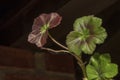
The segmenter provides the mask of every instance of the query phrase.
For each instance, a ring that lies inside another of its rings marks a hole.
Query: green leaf
[[[94,16],[92,16],[91,19],[90,24],[94,26],[98,26],[98,27],[102,25],[102,19]]]
[[[70,32],[67,36],[66,43],[70,51],[76,53],[74,54],[80,55],[81,53],[81,47],[80,49],[82,42],[79,37],[81,35],[77,32],[74,31]]]
[[[110,54],[106,53],[105,54],[101,54],[99,57],[99,58],[101,62],[105,62],[106,64],[106,62],[109,63],[111,62],[111,59]]]
[[[96,80],[99,76],[98,72],[96,71],[92,65],[87,65],[86,67],[87,75],[89,80]]]
[[[94,29],[91,27],[97,27],[101,26],[102,22],[102,19],[98,18],[99,17],[95,17],[92,15],[88,16],[84,16],[75,20],[74,24],[73,24],[75,32],[76,31],[81,31],[86,28],[88,28],[91,29],[89,28]]]
[[[74,31],[70,32],[67,36],[67,38],[66,43],[70,51],[71,51],[78,55],[82,52],[84,52],[86,54],[92,54],[94,51],[96,47],[96,44],[100,44],[104,42],[104,41],[107,36],[106,30],[101,26],[102,22],[102,19],[101,19],[97,17],[91,16],[83,16],[83,17],[76,19],[73,25]]]
[[[89,80],[109,80],[116,76],[118,72],[118,66],[115,64],[111,63],[111,59],[109,54],[101,54],[101,55],[98,53],[97,53],[91,57],[90,60],[89,64],[86,66],[86,70],[87,74]]]
[[[88,42],[89,41],[84,41],[84,43],[83,43],[81,48],[84,53],[88,54],[92,54],[96,47],[96,45],[92,42],[94,41],[90,41]]]
[[[104,77],[108,78],[112,78],[117,75],[118,71],[118,66],[116,64],[110,63],[111,64],[106,64],[103,68],[103,73]]]
[[[96,27],[98,28],[94,28],[94,30],[95,36],[94,34],[93,39],[96,44],[100,44],[104,42],[104,41],[107,36],[106,30],[102,27]]]
[[[99,67],[99,58],[100,54],[99,53],[95,53],[94,56],[91,56],[89,64],[93,65],[96,69],[97,68]]]
[[[42,35],[43,34],[48,30],[49,26],[49,24],[46,24],[42,26],[40,32],[41,30]]]

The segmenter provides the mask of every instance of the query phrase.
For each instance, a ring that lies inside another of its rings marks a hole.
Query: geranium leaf
[[[103,54],[101,55],[97,53],[98,54],[93,55],[90,59],[90,61],[88,65],[86,67],[87,77],[88,75],[89,80],[94,80],[94,78],[96,78],[95,80],[109,80],[116,76],[118,72],[118,66],[115,64],[111,63],[110,55],[108,54]],[[93,76],[94,74],[94,77]]]
[[[55,27],[59,25],[61,21],[62,17],[58,14],[56,13],[44,14],[46,13],[42,14],[36,18],[35,17],[34,22],[32,28],[32,33],[31,31],[28,37],[28,41],[31,43],[35,44],[39,47],[43,47],[41,46],[46,45],[44,44],[48,41],[46,40],[48,35],[47,32],[48,34],[48,29],[54,28]]]
[[[84,41],[82,45],[81,44],[82,47],[81,48],[84,53],[88,54],[92,54],[96,47],[96,46],[93,41]]]
[[[81,47],[80,49],[82,42],[79,37],[81,35],[77,32],[74,31],[70,32],[67,36],[66,43],[70,51],[76,53],[74,54],[80,55],[81,53]]]
[[[111,61],[111,59],[110,54],[106,53],[105,54],[101,54],[99,57],[99,58],[101,62],[105,62],[110,63]]]
[[[96,44],[100,44],[104,42],[104,41],[107,36],[106,30],[102,27],[97,27],[99,28],[94,28],[95,36],[94,34],[93,39]]]
[[[34,31],[34,30],[29,34],[28,39],[28,41],[31,43],[35,43],[38,47],[42,47],[46,42],[46,40],[48,36],[47,37],[47,32],[43,34],[39,33],[39,31]]]
[[[52,28],[55,27],[60,24],[60,23],[62,19],[62,17],[57,13],[52,13],[48,14],[44,13],[34,19],[34,24],[33,22],[32,30],[39,29],[41,29],[39,28],[45,25],[49,25],[48,28]]]
[[[104,42],[104,41],[107,36],[107,34],[105,30],[101,25],[102,23],[102,19],[98,18],[99,17],[89,16],[83,16],[83,17],[76,19],[73,25],[74,31],[75,32],[79,35],[76,37],[74,37],[74,40],[78,40],[76,41],[83,44],[79,44],[79,46],[75,44],[74,45],[72,44],[75,48],[75,45],[76,45],[78,49],[79,48],[79,49],[80,50],[76,52],[83,52],[87,54],[92,54],[94,51],[96,47],[96,44],[100,44]],[[68,48],[72,47],[71,48],[73,47],[69,45],[68,46],[68,41],[67,44]],[[69,36],[68,38],[67,36],[67,39],[71,37],[73,36]],[[71,50],[74,52],[76,51]]]
[[[99,66],[99,58],[100,54],[99,53],[95,53],[94,56],[91,56],[89,64],[94,65],[92,66],[96,67],[96,70]]]
[[[52,28],[53,28],[59,25],[62,19],[62,18],[59,14],[55,13],[51,13],[50,15],[50,19],[48,23],[49,23],[51,29]]]
[[[89,80],[97,80],[99,78],[99,74],[98,73],[95,69],[94,66],[90,65],[87,65],[86,67],[87,75]]]
[[[104,77],[108,78],[112,78],[117,75],[118,71],[118,66],[115,64],[111,63],[106,65],[103,67],[103,73]]]
[[[91,29],[91,31],[94,27],[98,27],[101,26],[102,22],[102,19],[98,18],[99,17],[95,17],[92,15],[90,16],[84,16],[75,20],[74,24],[73,24],[75,32],[76,31],[81,31],[86,28]]]

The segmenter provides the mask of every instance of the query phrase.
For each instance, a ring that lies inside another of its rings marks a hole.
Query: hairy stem
[[[56,53],[63,53],[61,52],[65,53],[69,53],[69,51],[65,50],[56,50],[49,48],[42,47],[41,49],[49,51]]]
[[[87,80],[87,76],[85,67],[85,63],[82,61],[81,56],[78,56],[74,54],[73,56],[75,57],[78,62],[77,61],[78,65],[81,67],[83,74],[83,78],[84,76],[83,80]]]
[[[48,33],[48,35],[52,41],[61,47],[67,50],[68,50],[68,48],[61,44],[57,41]]]
[[[42,49],[50,51],[57,53],[63,52],[68,53],[73,56],[75,57],[78,62],[77,61],[78,65],[81,67],[83,74],[83,78],[84,76],[83,80],[87,80],[86,70],[85,67],[85,63],[83,63],[81,56],[75,55],[75,54],[70,52],[68,49],[68,48],[61,44],[57,41],[48,33],[48,35],[53,42],[56,43],[56,44],[66,50],[55,50],[48,48],[42,48]]]

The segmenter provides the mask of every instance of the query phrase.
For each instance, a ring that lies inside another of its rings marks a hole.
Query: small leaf
[[[99,67],[99,58],[100,54],[99,53],[95,53],[94,56],[91,56],[89,64],[93,65],[96,69],[97,68]]]
[[[47,43],[48,29],[49,29],[53,28],[60,24],[62,18],[59,14],[55,13],[45,14],[46,13],[42,14],[36,18],[34,20],[33,27],[32,25],[32,30],[28,36],[28,41],[31,43],[35,44],[39,47],[43,47],[41,46],[45,45],[46,41]]]
[[[94,80],[98,79],[99,75],[98,73],[93,66],[89,65],[86,66],[87,75],[89,80]]]
[[[103,73],[104,77],[108,78],[112,78],[117,75],[118,71],[118,66],[116,64],[110,63],[112,64],[108,64],[103,67],[104,69],[103,68]]]
[[[111,59],[110,54],[106,53],[105,54],[101,54],[99,58],[101,60],[99,61],[110,63],[111,61]]]
[[[90,61],[88,65],[87,64],[86,69],[87,75],[89,80],[110,80],[118,74],[118,66],[115,64],[111,63],[111,59],[109,54],[101,54],[101,55],[98,53],[94,55],[90,58]]]

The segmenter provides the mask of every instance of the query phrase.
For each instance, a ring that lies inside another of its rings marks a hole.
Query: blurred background
[[[28,35],[31,31],[32,26],[34,19],[42,13],[58,12],[63,18],[62,22],[59,27],[54,28],[50,33],[51,33],[53,37],[61,43],[65,45],[65,38],[68,32],[72,30],[74,20],[79,17],[87,15],[94,15],[103,19],[103,25],[106,29],[108,33],[108,37],[104,43],[104,44],[98,46],[96,50],[98,52],[105,53],[109,53],[112,57],[112,62],[117,63],[120,67],[120,13],[120,1],[118,0],[0,0],[0,80],[81,80],[78,78],[82,76],[82,75],[79,70],[78,65],[77,67],[76,62],[72,56],[67,54],[49,54],[52,52],[46,52],[41,50],[34,45],[27,42],[27,39]],[[48,43],[44,46],[48,47],[52,47],[54,49],[62,49],[56,45],[50,40],[48,40]],[[118,74],[115,78],[115,80],[119,80],[120,78],[120,74]]]

